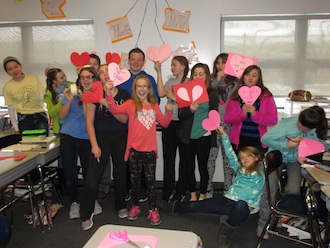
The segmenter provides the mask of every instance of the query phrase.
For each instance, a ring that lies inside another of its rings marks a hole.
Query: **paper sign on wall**
[[[62,18],[66,17],[66,16],[62,10],[62,7],[66,4],[66,0],[40,0],[43,14],[49,19],[56,18]]]
[[[244,71],[248,66],[253,65],[257,65],[258,61],[257,59],[252,58],[245,56],[233,53],[229,53],[228,56],[228,58],[225,67],[224,72],[229,75],[239,78],[241,77]]]
[[[206,87],[204,81],[205,80],[201,78],[199,79],[193,80],[183,83],[175,85],[173,87],[174,92],[176,99],[177,104],[179,108],[190,106],[192,102],[197,101],[199,103],[209,102],[209,99]]]
[[[166,30],[178,32],[189,33],[190,31],[189,24],[189,20],[191,15],[191,11],[180,11],[169,8],[165,8],[165,21],[163,25],[163,29]]]
[[[116,19],[106,22],[107,27],[111,37],[112,43],[114,43],[128,38],[133,37],[133,36],[128,20],[127,16],[123,16],[125,17],[120,17]]]

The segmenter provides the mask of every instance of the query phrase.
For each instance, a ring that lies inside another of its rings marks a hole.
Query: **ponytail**
[[[301,125],[310,129],[316,129],[316,133],[318,138],[324,140],[328,139],[327,138],[328,128],[328,122],[326,118],[324,110],[321,107],[317,106],[312,106],[302,111],[299,116],[299,121]]]

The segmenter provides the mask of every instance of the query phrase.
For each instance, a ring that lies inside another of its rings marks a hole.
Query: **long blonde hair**
[[[258,160],[254,162],[252,166],[250,168],[246,168],[246,172],[250,174],[256,171],[260,177],[262,174],[262,164],[261,162],[263,158],[263,156],[261,152],[258,148],[251,146],[243,146],[238,152],[239,163],[242,168],[243,166],[241,163],[240,157],[240,153],[244,153],[248,155],[250,155],[255,158],[258,158]]]
[[[157,103],[157,99],[155,94],[151,83],[149,79],[146,75],[139,75],[134,79],[131,90],[132,96],[133,101],[136,107],[136,112],[141,111],[142,109],[142,103],[138,97],[136,93],[136,84],[138,80],[143,79],[147,82],[148,86],[148,88],[150,91],[147,98],[148,101],[151,105],[153,109],[155,107],[153,106]]]

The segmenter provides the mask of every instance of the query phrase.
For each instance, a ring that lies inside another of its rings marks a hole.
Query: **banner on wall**
[[[133,34],[130,27],[127,16],[123,16],[113,20],[106,22],[107,27],[111,37],[112,43],[114,43],[128,38],[133,37]]]
[[[166,8],[165,11],[165,21],[163,25],[163,29],[166,30],[178,32],[188,33],[190,32],[189,21],[189,20],[191,16],[191,11],[181,11],[175,10],[171,8]]]
[[[66,16],[62,10],[62,7],[66,4],[66,0],[40,0],[43,14],[49,19],[59,18],[63,18],[66,17]]]

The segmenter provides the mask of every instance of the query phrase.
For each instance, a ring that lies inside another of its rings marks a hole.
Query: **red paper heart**
[[[319,153],[324,152],[325,150],[325,148],[323,144],[319,141],[306,138],[305,138],[299,142],[298,151],[298,156],[301,157],[305,157]]]
[[[90,57],[88,53],[87,52],[83,52],[81,55],[76,52],[73,52],[70,57],[70,59],[73,65],[77,66],[75,67],[80,67],[88,64],[90,60]]]
[[[261,93],[261,91],[260,87],[256,86],[249,87],[247,86],[242,86],[238,91],[239,96],[241,97],[245,104],[248,104],[253,105],[253,103],[257,100]]]
[[[119,64],[121,60],[121,59],[119,55],[120,54],[114,53],[110,53],[109,51],[106,55],[105,59],[106,59],[107,64],[111,64],[109,63],[113,62],[117,64]]]
[[[208,115],[209,118],[204,119],[202,122],[202,126],[205,130],[209,131],[213,131],[217,129],[218,126],[220,126],[220,116],[217,110],[211,110]]]
[[[99,103],[99,101],[103,98],[104,94],[103,96],[104,89],[103,91],[103,84],[99,81],[94,82],[94,83],[92,87],[92,91],[90,92],[85,92],[82,97],[84,102],[91,103]]]

